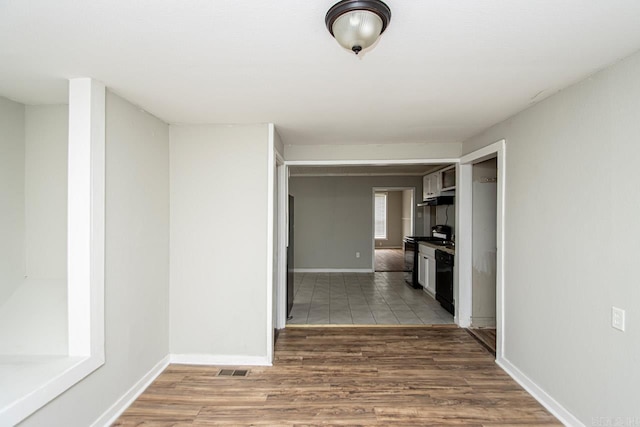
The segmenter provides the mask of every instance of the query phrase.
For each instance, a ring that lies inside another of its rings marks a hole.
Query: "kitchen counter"
[[[428,242],[419,242],[419,245],[423,245],[437,250],[441,250],[452,255],[455,255],[455,249],[440,245],[435,244]]]

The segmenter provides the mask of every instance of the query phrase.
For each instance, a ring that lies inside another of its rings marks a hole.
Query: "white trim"
[[[91,427],[108,426],[112,425],[123,412],[134,402],[169,365],[169,354],[162,359],[141,378],[123,395],[92,424]]]
[[[206,354],[170,354],[169,358],[171,364],[211,365],[238,366],[272,366],[271,361],[267,357],[261,356],[222,355]]]
[[[275,203],[274,199],[275,183],[274,175],[276,171],[275,126],[272,122],[268,124],[267,170],[267,253],[266,262],[267,266],[266,273],[267,280],[266,287],[266,316],[267,318],[266,353],[269,364],[272,362],[274,355],[274,321],[273,317],[274,305],[273,297],[274,283],[274,268],[273,264],[274,252],[274,211]]]
[[[372,269],[346,269],[324,268],[295,268],[294,271],[296,273],[372,273],[375,271]]]
[[[393,160],[289,160],[284,162],[289,166],[326,166],[341,165],[345,166],[352,165],[380,166],[393,165],[425,165],[445,163],[453,163],[457,164],[460,160],[459,158],[445,158],[441,159],[415,159]]]
[[[52,372],[51,378],[40,385],[35,389],[4,407],[0,409],[0,425],[15,425],[26,418],[70,388],[104,363],[96,358],[85,357],[65,370],[58,372]]]
[[[69,356],[98,356],[104,359],[104,266],[105,164],[105,85],[88,78],[78,78],[69,80],[68,214],[68,326]]]
[[[455,317],[457,322],[460,327],[466,328],[471,325],[472,305],[471,293],[472,270],[467,267],[472,265],[472,245],[471,241],[472,235],[472,165],[460,163],[456,178],[457,185],[456,194],[456,233],[457,237],[454,264],[457,268],[457,275],[456,273],[458,294],[456,301]]]
[[[584,427],[584,424],[543,389],[505,358],[501,357],[496,359],[496,363],[519,384],[532,396],[562,423],[568,426]]]
[[[496,243],[497,248],[496,265],[496,359],[503,358],[505,348],[504,335],[504,268],[505,240],[504,236],[505,224],[506,153],[506,140],[503,139],[464,156],[460,160],[458,190],[457,232],[458,236],[467,236],[458,240],[456,250],[458,278],[458,324],[462,327],[470,326],[471,319],[472,293],[472,171],[472,165],[494,157],[497,159],[497,171],[498,177],[497,194]]]
[[[277,218],[278,224],[278,260],[279,264],[278,269],[278,282],[276,285],[278,290],[277,294],[278,298],[276,302],[276,328],[281,329],[285,327],[286,323],[287,291],[287,255],[288,233],[287,222],[288,224],[287,213],[288,196],[287,187],[287,167],[283,163],[282,158],[277,166],[278,204]]]
[[[332,177],[355,176],[361,177],[362,176],[366,177],[379,176],[418,176],[420,177],[425,175],[425,172],[411,173],[404,172],[402,173],[292,173],[290,177],[325,177],[327,176]]]

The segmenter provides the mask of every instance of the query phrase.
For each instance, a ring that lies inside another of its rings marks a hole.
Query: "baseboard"
[[[403,249],[403,247],[401,246],[375,246],[375,249]]]
[[[561,422],[566,426],[585,427],[585,425],[559,403],[551,396],[528,377],[514,365],[505,358],[497,358],[496,363],[531,395],[552,414]]]
[[[270,366],[272,365],[266,356],[251,356],[229,355],[197,354],[170,354],[170,363],[175,364],[206,365],[244,366]]]
[[[294,269],[294,273],[372,273],[375,271],[372,269],[345,269],[323,268],[297,268],[299,269]]]
[[[119,399],[91,425],[92,427],[105,426],[111,426],[117,419],[147,388],[164,370],[169,364],[169,356],[166,356],[161,360],[148,372],[138,381]]]
[[[494,317],[472,317],[471,322],[471,327],[480,328],[496,328],[496,318]]]

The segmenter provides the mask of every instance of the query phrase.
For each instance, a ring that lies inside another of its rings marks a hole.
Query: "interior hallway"
[[[368,325],[379,324],[388,325],[453,324],[453,316],[441,307],[440,304],[422,290],[413,289],[404,282],[404,273],[400,272],[380,273],[299,273],[295,274],[294,304],[288,324],[355,324]]]

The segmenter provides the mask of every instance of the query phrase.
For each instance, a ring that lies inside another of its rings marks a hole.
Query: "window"
[[[375,230],[374,234],[376,239],[387,239],[387,193],[375,193]]]

